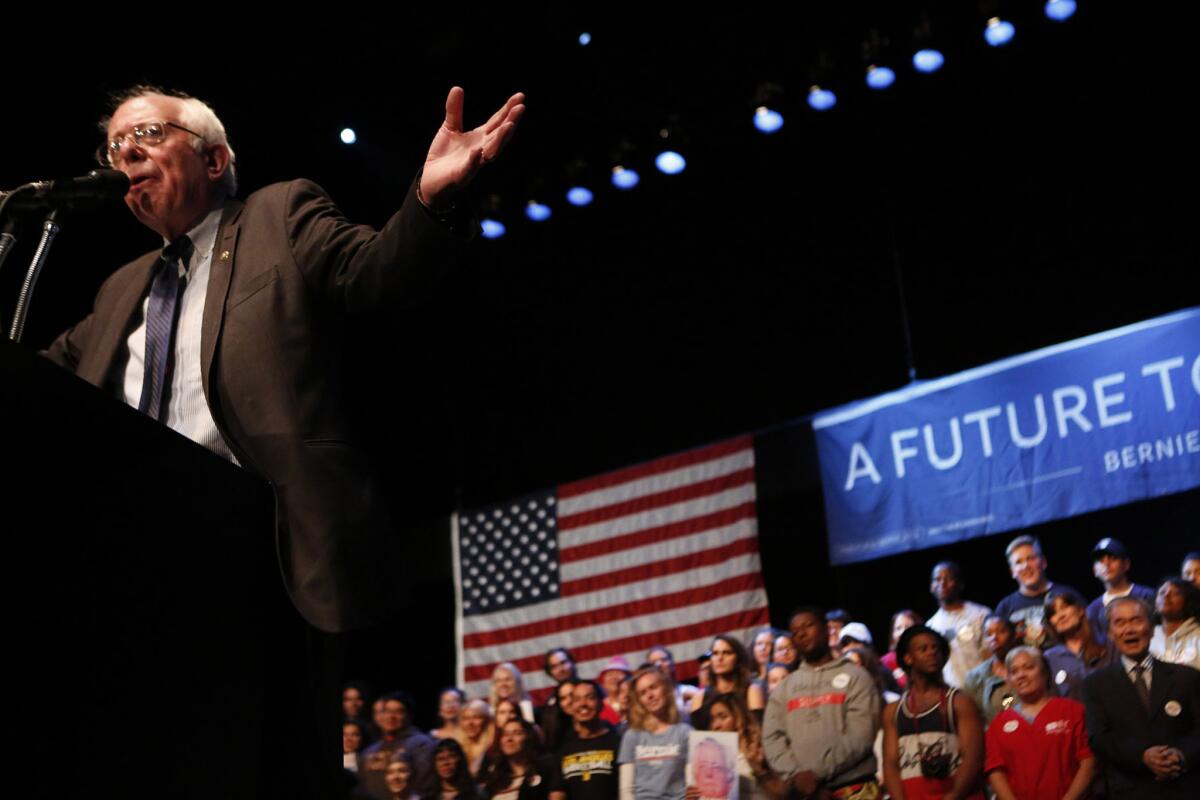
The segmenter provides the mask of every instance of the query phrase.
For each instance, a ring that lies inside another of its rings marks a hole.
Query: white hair
[[[112,115],[123,103],[136,98],[152,95],[170,98],[179,101],[181,106],[179,124],[198,135],[189,137],[193,148],[200,154],[213,145],[222,145],[229,153],[229,163],[221,179],[221,185],[227,195],[233,197],[237,194],[236,156],[233,149],[229,144],[224,125],[209,105],[198,99],[187,94],[150,85],[138,85],[112,95],[110,113],[99,121],[99,127],[105,135]]]
[[[235,196],[237,192],[236,157],[233,149],[229,144],[224,126],[211,107],[199,99],[191,97],[181,97],[181,124],[200,135],[201,139],[192,138],[193,147],[199,152],[203,152],[206,146],[221,145],[225,147],[229,155],[229,164],[221,179],[222,186],[228,196]]]

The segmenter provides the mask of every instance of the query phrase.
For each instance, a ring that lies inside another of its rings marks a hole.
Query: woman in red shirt
[[[987,729],[985,770],[991,787],[999,800],[1080,800],[1087,797],[1095,774],[1095,761],[1088,744],[1083,704],[1063,697],[1051,696],[1049,689],[1049,670],[1045,657],[1035,648],[1023,646],[1012,649],[1005,659],[1009,683],[1018,697],[1016,703],[996,716]]]

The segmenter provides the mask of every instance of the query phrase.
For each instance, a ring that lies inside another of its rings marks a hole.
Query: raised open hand
[[[495,159],[511,137],[525,109],[523,93],[516,93],[482,125],[469,131],[462,129],[465,90],[456,86],[451,89],[447,98],[445,120],[432,141],[425,163],[420,184],[421,199],[432,209],[439,210],[449,207],[456,192],[471,181],[482,165]]]

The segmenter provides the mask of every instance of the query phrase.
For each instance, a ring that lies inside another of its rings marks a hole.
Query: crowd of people
[[[910,608],[893,614],[888,650],[880,657],[869,629],[846,611],[804,606],[791,613],[787,632],[764,626],[744,642],[724,633],[699,657],[697,685],[677,682],[675,658],[667,647],[654,646],[635,670],[623,656],[613,657],[594,678],[580,678],[572,654],[563,647],[546,652],[543,669],[556,685],[543,704],[535,704],[515,664],[497,665],[488,697],[468,698],[460,688],[448,687],[438,697],[439,726],[425,734],[412,725],[413,699],[399,690],[372,699],[363,684],[349,684],[343,693],[345,767],[361,796],[385,800],[696,800],[737,795],[741,800],[921,798],[1027,800],[1097,798],[1200,798],[1200,551],[1186,554],[1180,577],[1165,578],[1156,589],[1131,582],[1129,552],[1117,539],[1102,538],[1092,550],[1094,572],[1105,592],[1090,602],[1078,590],[1050,581],[1039,541],[1020,535],[1005,550],[1017,589],[991,608],[965,599],[963,570],[953,562],[940,562],[932,569],[930,590],[939,607],[927,620]],[[726,757],[713,738],[700,743],[687,762],[692,731],[736,733],[737,757]]]

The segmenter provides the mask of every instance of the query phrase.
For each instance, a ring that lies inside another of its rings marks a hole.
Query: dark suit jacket
[[[1104,764],[1109,796],[1113,798],[1200,798],[1200,671],[1155,660],[1152,668],[1150,714],[1146,711],[1120,661],[1089,675],[1084,682],[1086,721],[1091,747]],[[1179,748],[1185,755],[1188,770],[1178,779],[1158,782],[1141,759],[1147,747],[1165,745]]]
[[[285,582],[297,608],[314,626],[331,632],[371,623],[387,605],[382,565],[395,539],[375,475],[347,420],[340,364],[342,315],[391,306],[425,296],[448,265],[461,238],[451,226],[434,218],[415,198],[415,183],[402,207],[380,231],[349,223],[319,186],[305,180],[272,185],[225,207],[216,239],[203,316],[201,341],[203,389],[217,426],[242,466],[270,481],[276,495],[277,543]],[[159,256],[156,250],[120,268],[100,288],[92,314],[57,339],[45,354],[86,380],[119,396],[122,369],[127,359],[126,338],[141,320],[141,309]]]

